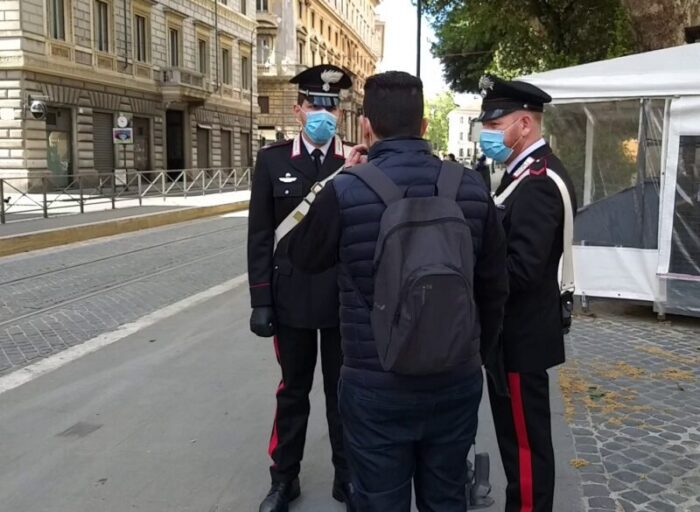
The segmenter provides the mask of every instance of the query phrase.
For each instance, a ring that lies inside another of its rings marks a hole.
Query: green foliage
[[[434,151],[438,152],[447,150],[448,140],[449,125],[447,116],[456,106],[452,92],[446,92],[426,101],[425,111],[425,115],[429,123],[427,132],[425,138],[431,142]]]
[[[619,0],[480,0],[425,0],[426,10],[436,31],[437,41],[431,49],[444,65],[446,78],[452,89],[459,91],[476,91],[479,78],[486,72],[495,73],[505,78],[623,55],[635,51],[629,17]]]

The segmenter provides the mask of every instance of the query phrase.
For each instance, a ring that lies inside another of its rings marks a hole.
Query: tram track
[[[71,270],[120,258],[167,246],[190,241],[211,235],[227,231],[239,231],[246,228],[245,224],[237,226],[230,226],[223,228],[195,234],[189,236],[154,244],[139,248],[121,252],[79,263],[45,271],[0,282],[0,287],[8,285],[12,285],[33,279],[44,277]]]
[[[238,251],[243,244],[239,243],[229,248],[175,265],[164,268],[145,275],[126,280],[117,284],[108,286],[64,301],[58,302],[49,306],[0,322],[0,328],[14,324],[35,316],[39,316],[53,310],[60,309],[72,304],[140,282],[145,281],[154,277],[220,256],[224,254]]]

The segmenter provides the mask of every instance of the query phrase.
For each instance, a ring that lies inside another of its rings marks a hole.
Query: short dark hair
[[[393,71],[372,75],[366,81],[364,88],[365,94],[363,104],[364,116],[368,118],[377,137],[384,138],[405,136],[406,137],[420,137],[424,110],[423,85],[421,79],[405,72]]]

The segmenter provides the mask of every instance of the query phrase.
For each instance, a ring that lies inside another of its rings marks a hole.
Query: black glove
[[[484,365],[488,379],[490,379],[496,393],[503,397],[510,397],[508,385],[507,374],[504,363],[503,339],[500,335],[496,345],[488,355],[484,355]]]
[[[257,307],[253,309],[250,321],[250,328],[253,333],[260,337],[268,338],[273,336],[275,333],[275,321],[273,307],[264,306],[266,307]]]

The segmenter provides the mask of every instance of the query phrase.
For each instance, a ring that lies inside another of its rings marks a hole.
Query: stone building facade
[[[256,21],[254,0],[122,0],[0,0],[0,177],[31,177],[51,173],[59,185],[71,176],[112,172],[116,169],[161,169],[247,167],[257,147],[257,82],[254,66]],[[133,144],[114,145],[113,132],[120,122],[133,130]],[[47,106],[45,119],[36,119],[28,109],[33,102],[42,102]]]
[[[297,88],[288,83],[290,78],[307,67],[327,63],[342,67],[353,79],[353,89],[343,100],[344,119],[339,127],[339,133],[348,141],[359,141],[358,124],[359,110],[362,104],[364,80],[375,72],[377,63],[382,57],[384,41],[384,24],[376,18],[375,11],[380,0],[256,0],[258,25],[257,48],[257,61],[260,111],[259,124],[261,143],[267,143],[282,138],[290,138],[298,132],[299,127],[292,113],[292,108],[297,99]]]

